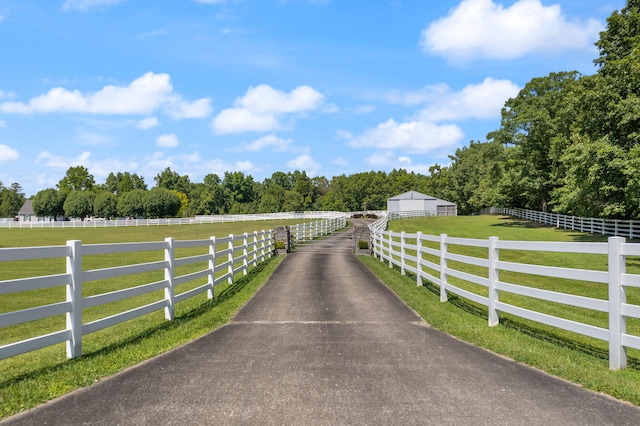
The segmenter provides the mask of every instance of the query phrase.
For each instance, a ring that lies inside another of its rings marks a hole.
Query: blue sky
[[[310,176],[332,176],[398,168],[426,174],[432,164],[449,164],[448,156],[472,140],[484,140],[488,132],[499,127],[501,106],[531,79],[556,71],[577,70],[585,74],[594,74],[595,42],[613,10],[623,8],[625,0],[388,0],[353,1],[341,0],[0,0],[0,181],[5,185],[20,182],[27,196],[56,185],[70,166],[84,165],[100,184],[111,171],[141,174],[151,188],[154,176],[168,167],[200,183],[206,174],[240,170],[260,181],[277,171],[305,170]]]

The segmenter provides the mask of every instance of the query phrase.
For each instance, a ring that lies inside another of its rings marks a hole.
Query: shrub
[[[368,249],[369,247],[369,242],[365,240],[359,240],[358,245],[359,249]]]
[[[285,243],[284,241],[277,241],[275,244],[275,248],[278,249],[284,249],[286,248]]]

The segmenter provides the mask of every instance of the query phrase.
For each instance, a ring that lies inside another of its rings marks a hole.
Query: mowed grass
[[[416,284],[416,277],[411,274],[400,275],[397,267],[389,268],[387,263],[371,257],[361,260],[429,323],[436,328],[474,344],[572,381],[585,387],[640,405],[640,356],[637,350],[628,350],[628,368],[620,371],[609,371],[608,343],[505,314],[500,314],[500,326],[487,327],[487,308],[450,293],[448,303],[440,303],[439,287],[427,281],[420,288]],[[438,235],[444,233],[453,237],[486,239],[490,236],[496,236],[503,240],[536,241],[562,241],[607,242],[607,237],[556,229],[521,220],[498,216],[461,216],[402,220],[390,222],[390,229],[396,232],[404,231],[411,234],[420,230],[423,234]],[[607,271],[607,256],[590,255],[500,250],[500,260],[515,262]],[[608,296],[608,286],[604,284],[502,272],[499,280],[511,283],[606,300]],[[500,299],[504,302],[551,315],[608,328],[607,314],[500,292]],[[487,258],[487,249],[449,245],[449,252]],[[484,287],[458,279],[449,278],[449,282],[463,289],[486,296],[487,292]],[[487,277],[486,269],[449,261],[450,267]],[[639,289],[627,289],[627,302],[640,305]],[[639,320],[627,320],[627,329],[630,334],[640,335]],[[627,272],[640,273],[639,259],[627,259]],[[434,271],[428,270],[432,275],[439,276]],[[437,264],[437,259],[428,259]]]
[[[273,258],[252,269],[247,276],[236,276],[234,285],[222,284],[216,286],[213,300],[203,294],[176,304],[175,321],[165,321],[163,310],[88,335],[83,338],[83,357],[67,361],[64,343],[0,361],[0,417],[5,417],[92,383],[142,361],[192,340],[226,323],[269,276],[282,259]],[[65,245],[67,240],[80,240],[85,244],[162,241],[168,236],[178,240],[199,240],[276,228],[275,226],[296,223],[291,221],[259,221],[238,223],[171,226],[81,229],[0,229],[0,246],[5,247],[24,247]],[[65,300],[65,287],[0,295],[0,314]],[[32,261],[0,262],[0,280],[61,273],[65,273],[65,260],[61,258]],[[60,315],[49,318],[0,329],[0,345],[59,330],[65,328],[65,317]],[[112,279],[83,283],[83,297],[162,280],[164,276],[162,270]],[[163,260],[163,250],[84,257],[83,270]],[[83,310],[83,323],[118,313],[162,299],[163,291],[156,292]],[[177,249],[175,257],[184,257],[207,253],[207,248]],[[207,268],[206,262],[177,268],[176,276]],[[206,278],[176,287],[177,294],[206,283]],[[227,271],[219,271],[218,276]]]

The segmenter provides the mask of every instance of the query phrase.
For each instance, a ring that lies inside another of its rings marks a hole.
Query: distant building
[[[34,212],[32,204],[32,200],[28,199],[27,198],[18,213],[18,220],[25,222],[32,222],[38,221],[38,219]]]
[[[387,208],[388,212],[400,212],[423,211],[428,211],[439,216],[457,216],[457,204],[415,191],[409,191],[402,194],[397,195],[388,199],[387,204]]]

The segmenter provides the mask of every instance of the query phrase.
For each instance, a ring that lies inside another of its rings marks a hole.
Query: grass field
[[[572,381],[590,389],[607,393],[640,406],[640,356],[637,350],[628,350],[629,368],[619,371],[608,370],[608,343],[501,313],[499,327],[487,327],[487,308],[451,294],[448,303],[439,302],[439,288],[427,281],[423,287],[416,287],[416,276],[401,276],[396,268],[390,269],[387,264],[373,258],[362,258],[363,262],[434,327],[472,343]],[[420,231],[425,234],[438,235],[442,233],[455,237],[484,239],[497,235],[501,240],[564,241],[606,242],[607,237],[583,234],[537,225],[522,220],[496,216],[471,216],[467,217],[439,217],[393,221],[389,228],[395,232],[404,231],[410,233]],[[500,258],[507,261],[600,270],[607,270],[607,256],[511,251],[500,251]],[[501,281],[607,300],[607,285],[519,274],[500,273]],[[608,328],[606,314],[508,294],[501,292],[500,297],[505,302],[557,316]],[[450,245],[449,250],[457,253],[486,258],[486,249]],[[450,279],[454,285],[486,296],[486,288],[460,280]],[[454,263],[456,268],[479,275],[485,274],[482,268]],[[639,320],[627,320],[629,334],[640,335]],[[640,304],[640,293],[628,288],[628,303]],[[627,272],[640,273],[638,259],[628,259]]]
[[[204,294],[177,304],[174,321],[165,321],[163,312],[157,312],[83,337],[83,358],[66,361],[64,344],[57,345],[0,361],[0,417],[5,417],[94,382],[144,360],[194,339],[226,323],[240,307],[272,273],[281,259],[274,258],[265,262],[231,285],[221,284],[216,287],[214,299],[208,300]],[[293,222],[264,221],[205,225],[80,229],[0,229],[0,246],[5,247],[20,247],[64,245],[67,240],[79,239],[85,244],[154,241],[162,241],[167,237],[183,240],[207,239],[212,236],[222,237],[267,229]],[[0,280],[59,273],[63,273],[65,269],[64,259],[47,259],[38,261],[0,262]],[[64,300],[65,289],[61,287],[50,289],[1,295],[0,312],[7,312]],[[63,315],[0,329],[0,344],[20,340],[64,328],[65,320]],[[89,257],[83,262],[83,270],[164,259],[163,252],[156,251]],[[162,279],[162,271],[93,282],[83,287],[83,296],[111,291]],[[163,298],[161,291],[150,294],[85,310],[83,314],[83,323]],[[192,269],[203,269],[201,265],[195,264],[176,271],[177,275],[188,273]],[[193,249],[183,249],[177,257],[196,255]],[[185,291],[202,283],[186,283],[177,292]]]

